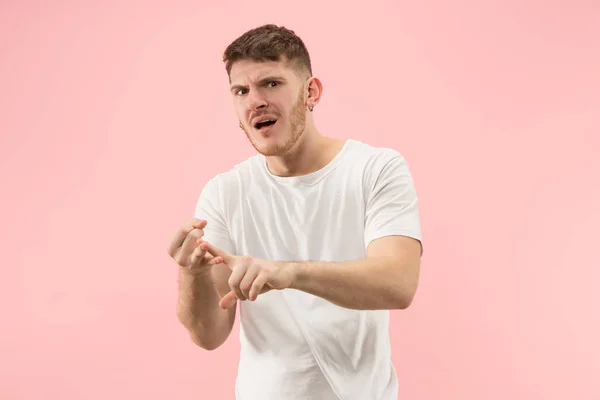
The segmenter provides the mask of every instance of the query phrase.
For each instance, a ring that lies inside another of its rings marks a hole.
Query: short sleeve
[[[213,178],[206,183],[200,194],[195,208],[194,217],[200,219],[206,220],[207,224],[204,230],[204,235],[203,239],[230,254],[235,254],[235,247],[231,238],[224,212],[224,205],[220,191],[219,182],[217,178]]]
[[[378,173],[368,174],[371,178],[367,183],[365,222],[365,249],[374,240],[386,236],[398,235],[411,237],[422,242],[421,226],[420,222],[418,201],[413,179],[406,160],[394,151],[392,157],[388,157]]]

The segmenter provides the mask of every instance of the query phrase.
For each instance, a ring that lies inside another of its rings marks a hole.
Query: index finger
[[[216,257],[220,256],[225,264],[231,263],[234,259],[234,257],[228,253],[220,249],[208,242],[204,241],[201,245],[203,249],[206,249],[212,256]]]

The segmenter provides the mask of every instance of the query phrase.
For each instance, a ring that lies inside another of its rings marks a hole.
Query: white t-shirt
[[[208,220],[204,239],[230,253],[277,261],[343,261],[363,259],[370,241],[389,235],[403,235],[422,240],[416,192],[406,161],[396,150],[377,148],[355,140],[347,140],[343,148],[329,164],[317,172],[297,177],[278,177],[269,172],[265,158],[260,154],[252,157],[210,180],[203,189],[197,203],[195,217]],[[389,310],[368,311],[343,308],[321,298],[301,291],[288,289],[271,291],[259,296],[255,302],[245,301],[239,302],[241,352],[235,391],[237,400],[335,400],[366,399],[388,400],[397,399],[398,381],[392,361],[388,328]]]

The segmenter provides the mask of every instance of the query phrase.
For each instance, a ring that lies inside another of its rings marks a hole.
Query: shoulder
[[[218,173],[211,178],[207,180],[201,189],[198,199],[198,204],[210,204],[213,208],[218,209],[225,213],[237,204],[240,198],[244,196],[245,188],[252,184],[260,175],[261,159],[259,156],[253,156],[235,165],[228,170]]]
[[[375,146],[367,143],[355,140],[351,140],[349,144],[347,160],[353,165],[359,168],[363,178],[364,183],[368,186],[372,186],[379,177],[383,174],[410,174],[407,161],[399,150],[388,147]]]
[[[394,149],[390,147],[380,146],[376,146],[363,141],[358,140],[354,139],[348,139],[349,151],[361,156],[369,158],[372,157],[385,156],[396,155],[400,155],[399,151]]]
[[[232,189],[234,191],[242,187],[244,183],[256,178],[256,177],[260,171],[261,161],[260,156],[252,156],[245,160],[240,162],[232,167],[231,169],[216,174],[206,182],[205,188],[214,191],[231,193]]]

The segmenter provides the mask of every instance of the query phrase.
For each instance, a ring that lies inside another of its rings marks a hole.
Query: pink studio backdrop
[[[199,190],[207,179],[255,153],[237,125],[220,56],[228,42],[249,28],[271,21],[297,30],[311,50],[315,72],[324,82],[324,97],[315,114],[319,128],[329,135],[352,138],[400,150],[410,162],[420,196],[426,248],[419,294],[410,310],[393,312],[391,332],[401,399],[600,399],[600,257],[598,250],[600,203],[600,5],[594,1],[436,1],[404,2],[379,0],[354,9],[312,0],[299,3],[197,2],[188,1],[68,2],[3,1],[0,6],[0,166],[1,197],[0,348],[0,396],[3,400],[206,399],[232,399],[239,350],[238,324],[225,346],[209,353],[194,346],[176,319],[177,273],[165,250],[175,229],[191,216]]]

